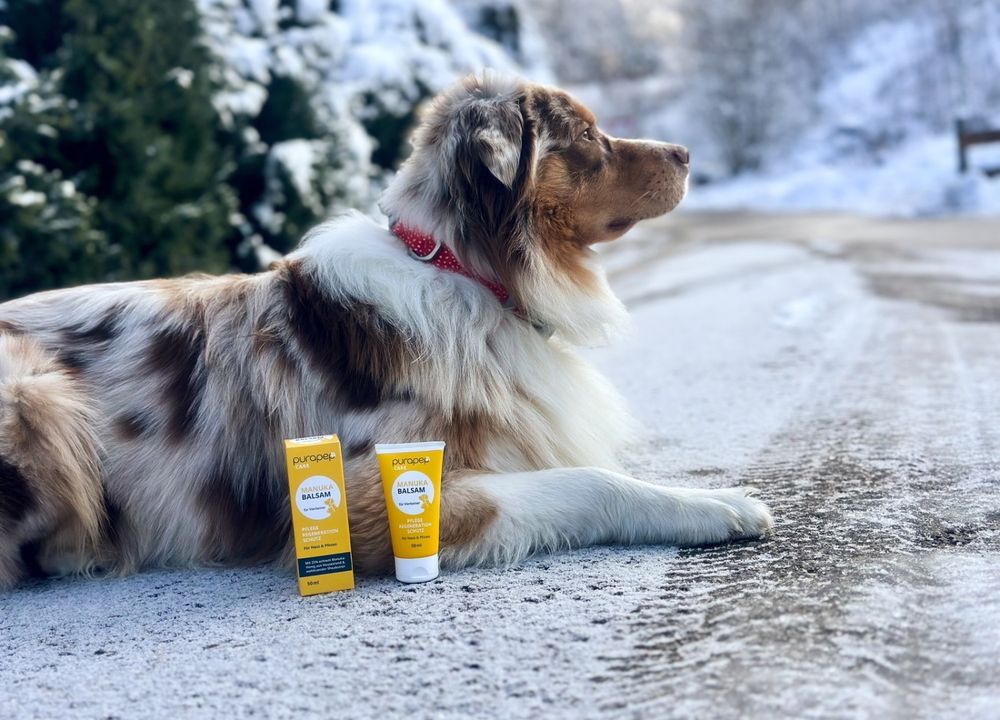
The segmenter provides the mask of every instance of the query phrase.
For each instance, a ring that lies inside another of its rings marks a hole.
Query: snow
[[[462,17],[469,27],[478,32],[484,31],[479,24],[485,14],[512,11],[517,13],[518,30],[516,40],[516,46],[503,46],[517,64],[524,76],[538,82],[555,83],[555,76],[552,66],[553,52],[559,52],[544,35],[538,13],[541,4],[520,0],[450,0],[449,6]]]
[[[313,182],[314,169],[317,163],[317,149],[321,144],[314,141],[300,140],[290,140],[274,144],[271,150],[271,157],[281,165],[288,173],[296,189],[302,198],[310,198],[314,195]]]
[[[277,22],[279,18],[279,0],[248,0],[250,8],[257,22],[257,30],[262,34],[269,34],[274,33],[277,27]]]
[[[194,73],[189,69],[177,67],[173,69],[167,74],[167,78],[177,83],[180,87],[185,89],[189,88],[194,78]]]
[[[853,42],[836,75],[826,81],[819,93],[819,112],[830,125],[840,128],[855,128],[862,131],[873,125],[880,128],[916,115],[920,98],[914,88],[906,88],[906,92],[898,92],[900,83],[905,81],[907,67],[918,53],[931,42],[931,26],[914,20],[877,23],[862,31]]]
[[[253,37],[241,37],[235,34],[226,44],[226,59],[235,71],[248,80],[257,83],[266,84],[270,78],[270,62],[269,47],[267,41],[261,38]]]
[[[441,0],[378,0],[374,2],[344,2],[341,14],[352,30],[352,47],[345,60],[340,77],[346,91],[358,95],[377,86],[382,94],[379,99],[391,108],[393,96],[397,98],[394,109],[404,114],[421,95],[421,86],[435,92],[454,82],[461,75],[487,67],[515,73],[518,67],[501,47],[480,36],[471,35],[457,15]]]
[[[956,170],[957,145],[953,133],[917,137],[886,153],[880,163],[818,158],[815,152],[804,151],[791,157],[787,167],[759,173],[748,173],[729,180],[693,187],[686,205],[687,210],[736,209],[755,209],[761,211],[829,210],[906,217],[960,213],[985,215],[1000,214],[1000,182],[976,173],[961,174]]]
[[[23,207],[29,207],[37,205],[41,205],[46,202],[46,198],[45,194],[37,191],[28,190],[9,192],[6,199],[12,204]]]
[[[304,24],[312,24],[319,23],[324,17],[329,8],[330,0],[297,0],[296,5],[296,17],[298,21]]]
[[[39,175],[44,173],[44,167],[38,163],[27,159],[21,159],[16,162],[15,167],[21,173],[32,175]]]
[[[0,58],[0,69],[4,70],[10,74],[11,78],[4,82],[0,82],[0,118],[5,111],[5,107],[15,102],[37,85],[38,79],[37,73],[31,65],[21,60],[10,58]]]
[[[813,326],[822,315],[825,308],[830,301],[827,293],[810,292],[793,298],[778,306],[771,316],[772,322],[783,328],[807,328]]]
[[[274,25],[280,10],[276,0],[256,0],[251,4],[256,24],[246,28],[244,8],[235,0],[199,0],[210,46],[237,75],[227,77],[232,93],[245,83],[266,84],[274,71],[294,77],[310,87],[321,83],[327,97],[335,95],[350,102],[364,92],[395,88],[411,101],[421,96],[421,85],[434,92],[452,83],[460,75],[488,66],[515,72],[518,66],[500,46],[470,31],[452,8],[441,0],[374,0],[341,2],[336,13],[323,2],[308,0],[297,3],[296,18],[308,27],[294,26],[282,29]]]
[[[347,0],[337,3],[314,0],[281,3],[277,0],[198,0],[208,47],[221,62],[216,72],[221,85],[214,102],[227,126],[245,130],[261,112],[275,77],[291,78],[308,97],[319,124],[319,137],[282,137],[274,148],[253,143],[253,152],[267,153],[268,191],[246,214],[257,223],[240,221],[245,247],[252,247],[251,235],[281,235],[286,218],[284,204],[293,200],[276,190],[273,171],[279,166],[287,169],[300,201],[320,218],[353,207],[375,213],[375,201],[392,174],[373,162],[376,139],[369,135],[367,123],[377,123],[383,115],[407,118],[417,104],[465,74],[488,66],[517,73],[518,63],[505,48],[470,29],[456,9],[442,0]]]
[[[277,252],[265,244],[259,235],[252,235],[248,240],[251,249],[257,259],[259,266],[263,268],[268,268],[274,263],[282,259],[283,255]]]

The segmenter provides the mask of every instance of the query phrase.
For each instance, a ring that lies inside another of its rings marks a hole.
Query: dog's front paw
[[[728,506],[731,512],[729,530],[729,540],[761,538],[769,534],[773,529],[774,523],[772,515],[767,505],[756,497],[757,488],[749,487],[738,487],[718,491],[718,499]]]
[[[745,487],[710,490],[694,490],[682,500],[682,516],[685,521],[678,530],[680,544],[691,546],[711,545],[735,540],[761,538],[767,535],[773,528],[773,518],[767,505],[754,496],[756,489]]]

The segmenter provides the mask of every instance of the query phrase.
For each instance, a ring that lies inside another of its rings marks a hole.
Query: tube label
[[[394,555],[399,558],[422,558],[437,554],[439,543],[440,490],[443,461],[444,442],[434,443],[417,443],[409,445],[377,445],[376,449],[382,478]]]

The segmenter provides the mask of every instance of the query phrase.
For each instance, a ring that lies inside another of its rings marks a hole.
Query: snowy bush
[[[21,161],[0,176],[0,297],[14,296],[30,291],[86,281],[100,276],[106,266],[109,248],[106,237],[95,221],[96,201],[78,192],[72,181],[64,179],[58,170],[49,171],[31,161]]]
[[[220,61],[216,71],[221,88],[215,100],[228,131],[239,138],[236,164],[250,181],[239,185],[240,208],[233,221],[243,239],[236,252],[243,267],[254,267],[269,248],[283,252],[296,243],[302,232],[324,215],[352,206],[372,211],[379,191],[407,152],[406,135],[413,124],[419,104],[463,74],[487,66],[516,71],[516,61],[501,45],[470,30],[453,8],[438,0],[380,0],[328,3],[311,0],[198,0],[209,48]]]

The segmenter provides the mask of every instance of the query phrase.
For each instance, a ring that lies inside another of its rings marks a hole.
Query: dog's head
[[[530,318],[551,326],[569,340],[582,343],[599,341],[624,322],[624,309],[607,287],[602,271],[594,264],[591,244],[617,239],[637,222],[669,212],[683,199],[687,189],[688,153],[683,147],[659,142],[616,139],[600,131],[593,113],[562,90],[502,77],[488,72],[464,80],[432,100],[413,139],[414,150],[383,198],[382,207],[390,217],[433,234],[451,247],[465,264],[485,277],[501,281]]]

